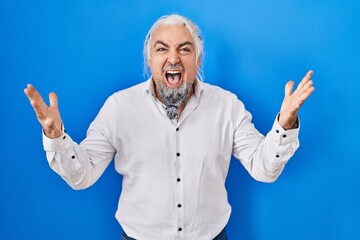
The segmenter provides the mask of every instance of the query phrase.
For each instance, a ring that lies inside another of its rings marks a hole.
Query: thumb
[[[285,86],[285,95],[290,95],[292,94],[292,90],[294,86],[294,81],[288,81]]]
[[[56,94],[57,93],[51,92],[49,95],[50,106],[52,107],[56,107],[57,109],[58,105],[58,98]]]

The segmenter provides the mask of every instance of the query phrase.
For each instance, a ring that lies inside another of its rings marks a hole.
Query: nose
[[[180,62],[180,60],[179,53],[175,50],[171,50],[173,51],[169,51],[169,54],[167,60],[170,64],[174,65]]]

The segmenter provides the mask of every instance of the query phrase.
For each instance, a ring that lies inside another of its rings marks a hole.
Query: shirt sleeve
[[[88,129],[86,138],[79,144],[73,141],[69,135],[64,131],[62,135],[59,138],[53,139],[48,138],[43,131],[43,144],[48,162],[51,168],[58,174],[74,189],[83,189],[88,187],[95,183],[105,170],[113,158],[114,154],[116,152],[109,139],[111,131],[107,121],[112,113],[113,107],[110,101],[107,101],[97,116]]]
[[[286,164],[293,155],[299,146],[298,136],[300,127],[300,120],[298,127],[290,130],[284,130],[278,122],[278,115],[276,118],[271,129],[265,137],[256,129],[251,121],[253,116],[245,109],[243,104],[239,101],[236,108],[235,124],[236,128],[234,134],[233,154],[242,164],[254,179],[263,182],[274,182],[282,172]]]

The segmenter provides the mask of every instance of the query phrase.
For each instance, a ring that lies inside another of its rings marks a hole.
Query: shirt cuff
[[[68,142],[72,140],[71,139],[69,135],[65,133],[64,128],[65,127],[62,127],[63,131],[61,136],[53,139],[46,136],[43,130],[42,129],[43,146],[45,151],[48,152],[55,152],[60,150],[63,149]]]
[[[300,120],[299,117],[297,121],[298,125],[297,128],[286,130],[283,128],[282,127],[278,121],[278,116],[277,114],[275,121],[269,134],[272,139],[278,142],[282,142],[285,143],[297,141],[299,133],[300,127]]]

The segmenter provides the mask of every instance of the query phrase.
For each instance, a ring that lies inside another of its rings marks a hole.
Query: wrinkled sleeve
[[[95,119],[91,124],[87,132],[86,137],[80,144],[78,144],[72,140],[70,136],[64,131],[62,135],[59,138],[53,139],[48,138],[43,131],[43,144],[48,162],[51,168],[58,174],[74,189],[83,189],[89,187],[97,181],[113,158],[116,151],[111,142],[111,123],[108,119],[112,119],[115,109],[114,102],[109,98],[104,105]]]
[[[276,118],[271,129],[266,136],[262,135],[255,127],[252,122],[252,115],[247,111],[242,103],[238,101],[235,108],[235,128],[233,146],[233,154],[242,164],[254,179],[263,182],[274,182],[279,176],[283,170],[286,164],[293,155],[299,146],[298,133],[299,135],[300,124],[298,119],[298,127],[287,131],[282,128],[278,121],[278,115]]]

